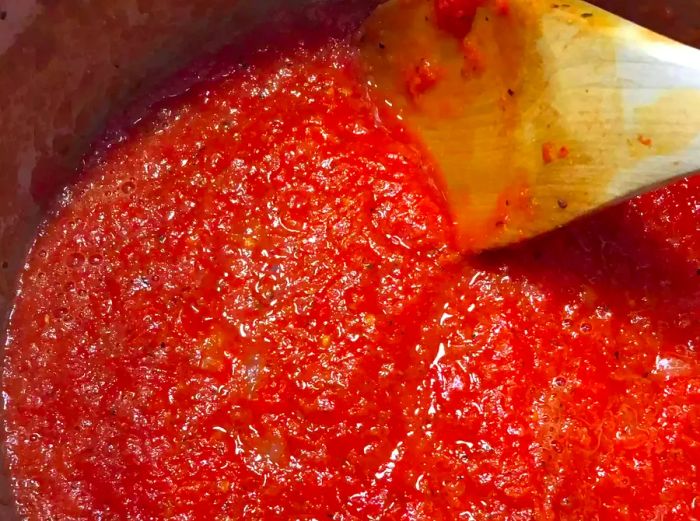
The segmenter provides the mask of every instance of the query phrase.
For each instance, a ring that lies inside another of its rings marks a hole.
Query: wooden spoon
[[[431,153],[443,175],[446,194],[465,249],[479,250],[512,243],[554,229],[584,214],[651,189],[700,168],[700,52],[635,25],[580,0],[510,0],[510,4],[478,8],[471,30],[463,39],[436,27],[433,0],[390,0],[377,8],[364,25],[360,40],[361,58],[377,94],[396,110]]]

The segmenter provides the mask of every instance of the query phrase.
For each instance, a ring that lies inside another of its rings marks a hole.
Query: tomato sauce
[[[700,230],[700,179],[689,178],[522,245],[476,257],[461,255],[431,160],[387,107],[378,107],[360,76],[350,34],[362,16],[340,12],[314,12],[310,22],[236,45],[186,70],[156,97],[111,130],[86,161],[80,177],[42,227],[27,260],[8,333],[4,383],[8,453],[19,512],[28,519],[150,520],[317,519],[538,519],[683,520],[700,518]]]

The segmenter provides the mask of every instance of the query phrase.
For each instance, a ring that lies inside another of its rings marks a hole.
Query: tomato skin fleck
[[[638,142],[644,146],[649,147],[653,146],[653,140],[649,137],[639,134],[637,137]]]
[[[478,8],[486,4],[486,0],[435,0],[435,10],[437,23],[440,28],[453,34],[459,38],[463,38],[470,30]]]
[[[489,6],[494,14],[501,16],[506,16],[510,15],[511,11],[509,0],[434,0],[434,6],[437,24],[441,29],[450,33],[459,38],[463,38],[468,34],[472,27],[477,11],[480,7]]]
[[[553,143],[551,142],[545,142],[542,146],[542,159],[544,164],[549,164],[558,159],[565,159],[569,157],[570,151],[567,145],[562,145],[558,147]]]
[[[415,66],[407,72],[406,86],[411,98],[415,101],[423,94],[434,87],[438,82],[440,78],[440,72],[438,68],[426,58],[422,58]]]
[[[509,15],[511,11],[510,4],[510,0],[496,0],[495,7],[495,12],[501,16],[505,16]]]

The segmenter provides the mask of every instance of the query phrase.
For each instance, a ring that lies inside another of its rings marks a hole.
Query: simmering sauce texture
[[[26,263],[8,332],[4,378],[7,449],[19,513],[29,520],[230,521],[236,519],[556,520],[700,520],[700,179],[689,178],[512,249],[475,256],[461,255],[433,164],[390,108],[377,103],[360,75],[351,35],[361,16],[336,7],[310,13],[310,20],[274,28],[274,36],[252,37],[192,66],[108,132],[85,161],[77,183],[66,192],[40,231]]]

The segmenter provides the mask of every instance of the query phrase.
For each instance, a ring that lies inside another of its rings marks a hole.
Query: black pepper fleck
[[[558,199],[557,203],[560,209],[566,209],[568,206],[568,202],[562,199]]]
[[[0,20],[5,20],[7,17],[7,11],[3,11],[5,10],[1,11],[0,12]]]

